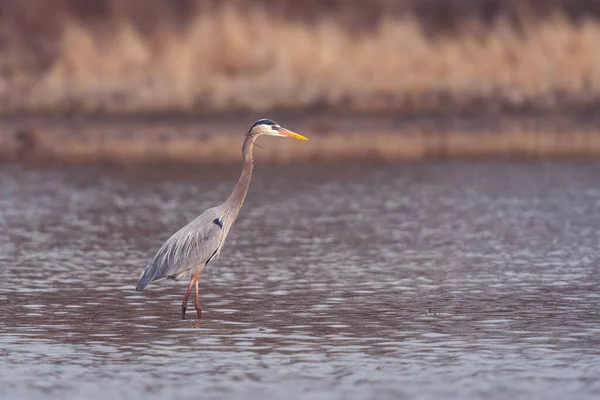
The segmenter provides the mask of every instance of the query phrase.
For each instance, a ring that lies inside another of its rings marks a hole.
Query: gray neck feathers
[[[246,196],[252,175],[253,165],[253,155],[252,155],[254,143],[250,136],[246,136],[242,147],[243,163],[242,172],[233,192],[226,202],[227,208],[233,215],[234,219],[240,210]]]

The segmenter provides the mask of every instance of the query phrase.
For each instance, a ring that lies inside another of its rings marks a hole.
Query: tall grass
[[[292,3],[284,1],[237,1],[216,3],[203,7],[191,0],[177,2],[187,15],[175,18],[167,1],[152,2],[155,14],[165,7],[171,11],[148,27],[131,17],[145,6],[138,1],[104,2],[98,10],[83,1],[32,1],[45,16],[43,29],[36,27],[37,19],[30,16],[31,29],[27,29],[28,8],[11,11],[7,0],[0,7],[0,113],[25,112],[96,112],[129,113],[165,111],[211,112],[235,109],[263,110],[326,107],[360,111],[402,110],[406,112],[451,112],[477,109],[532,109],[553,110],[594,105],[600,98],[600,23],[592,14],[575,19],[559,7],[540,18],[528,11],[499,12],[492,20],[467,12],[448,29],[432,29],[431,23],[442,17],[423,18],[423,6],[407,7],[416,2],[381,2],[397,6],[397,13],[379,13],[363,25],[352,23],[354,17],[341,18],[345,14],[309,9],[302,19],[294,16]],[[442,2],[429,0],[431,7],[442,7]],[[360,11],[360,2],[353,1],[351,6]]]

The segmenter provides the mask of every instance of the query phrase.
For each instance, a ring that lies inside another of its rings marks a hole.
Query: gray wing
[[[161,247],[154,258],[144,270],[136,287],[136,291],[141,291],[152,282],[167,277],[175,277],[197,267],[208,264],[218,253],[223,237],[223,228],[217,207],[208,210],[175,233]]]

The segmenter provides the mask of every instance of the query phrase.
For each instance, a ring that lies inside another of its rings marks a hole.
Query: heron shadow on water
[[[282,127],[273,121],[266,119],[261,119],[253,124],[246,134],[242,147],[243,163],[241,175],[232,193],[226,201],[220,205],[209,209],[175,233],[164,243],[150,263],[146,266],[136,286],[136,291],[143,291],[150,283],[168,278],[176,280],[186,277],[190,277],[190,282],[182,303],[182,319],[185,319],[187,304],[192,290],[195,285],[195,307],[199,320],[202,314],[199,296],[198,281],[203,270],[210,262],[218,258],[227,236],[235,221],[245,199],[251,179],[253,167],[253,149],[256,139],[263,135],[294,138],[300,140],[309,140],[303,136]]]

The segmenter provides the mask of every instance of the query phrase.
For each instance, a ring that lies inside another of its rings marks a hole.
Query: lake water
[[[8,399],[157,399],[216,398],[239,399],[285,398],[326,399],[451,399],[455,398],[530,399],[600,398],[600,163],[450,163],[399,165],[369,164],[266,166],[259,161],[247,200],[219,260],[205,269],[200,284],[203,320],[196,320],[192,303],[186,320],[180,320],[180,304],[188,282],[152,284],[143,294],[133,290],[142,269],[169,235],[209,206],[216,205],[228,196],[240,170],[210,167],[113,169],[98,167],[34,169],[8,165],[0,166],[0,397]]]

